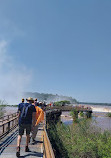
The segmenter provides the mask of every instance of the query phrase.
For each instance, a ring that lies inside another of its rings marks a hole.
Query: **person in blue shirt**
[[[19,123],[19,134],[17,139],[17,143],[16,156],[19,157],[20,155],[20,145],[22,137],[23,133],[24,135],[24,130],[26,130],[26,141],[25,152],[29,152],[29,146],[28,148],[30,137],[31,127],[34,127],[36,122],[35,117],[36,119],[35,114],[36,116],[36,110],[33,104],[32,106],[33,101],[34,102],[33,98],[29,97],[27,100],[26,98],[27,102],[28,103],[19,104],[18,107]]]
[[[24,104],[24,100],[26,99],[22,98],[22,102],[18,105],[18,107],[21,106],[25,105]]]
[[[22,98],[22,102],[20,104],[19,102],[18,108],[18,110],[20,106],[21,108],[24,104],[24,100],[26,99]],[[16,112],[19,113],[19,111]]]

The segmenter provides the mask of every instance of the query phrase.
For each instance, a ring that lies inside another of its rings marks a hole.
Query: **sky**
[[[68,0],[32,0],[0,0],[0,99],[5,100],[10,104],[19,101],[22,96],[22,92],[31,92],[50,93],[62,95],[71,96],[79,101],[111,103],[111,0],[90,0]]]

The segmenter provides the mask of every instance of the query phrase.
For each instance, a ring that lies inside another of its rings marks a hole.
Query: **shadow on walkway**
[[[10,144],[17,138],[18,132],[18,128],[17,130],[13,132],[10,136],[6,136],[6,137],[7,138],[2,140],[4,141],[0,142],[0,156],[1,154],[9,144]]]
[[[19,156],[19,158],[25,158],[30,156],[31,158],[31,156],[36,157],[43,157],[43,153],[35,152],[34,151],[29,153],[28,154],[23,156]]]

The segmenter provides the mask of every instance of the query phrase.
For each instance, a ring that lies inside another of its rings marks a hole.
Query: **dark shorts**
[[[23,136],[22,135],[24,134],[24,130],[26,130],[26,135],[30,135],[31,129],[31,124],[21,124],[23,125],[19,125],[19,135]]]

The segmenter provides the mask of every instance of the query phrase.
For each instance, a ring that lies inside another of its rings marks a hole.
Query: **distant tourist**
[[[35,106],[39,106],[39,101],[38,103],[37,98],[34,99],[34,104]]]
[[[47,107],[45,100],[43,103],[42,101],[42,105],[41,109],[44,111],[46,110],[46,105]]]
[[[22,98],[22,102],[18,105],[21,106],[19,105],[24,105],[24,100],[26,99]]]
[[[36,105],[36,101],[35,99],[34,104],[36,111],[36,116],[35,114],[36,122],[36,123],[34,127],[32,133],[32,137],[31,135],[32,139],[33,144],[35,141],[35,140],[38,130],[39,123],[44,120],[44,112],[38,105],[37,103]]]
[[[49,105],[51,108],[51,103]]]
[[[18,107],[19,115],[19,134],[17,140],[16,156],[19,157],[20,155],[20,146],[22,135],[24,134],[24,130],[26,130],[26,141],[25,152],[29,152],[29,146],[28,148],[30,137],[31,128],[32,126],[34,127],[36,122],[35,117],[36,119],[36,110],[34,105],[31,104],[34,102],[33,98],[29,97],[27,100],[26,98],[27,102],[28,103],[24,103],[22,107],[20,103]]]
[[[39,102],[39,106],[37,107],[42,108],[42,102]]]

